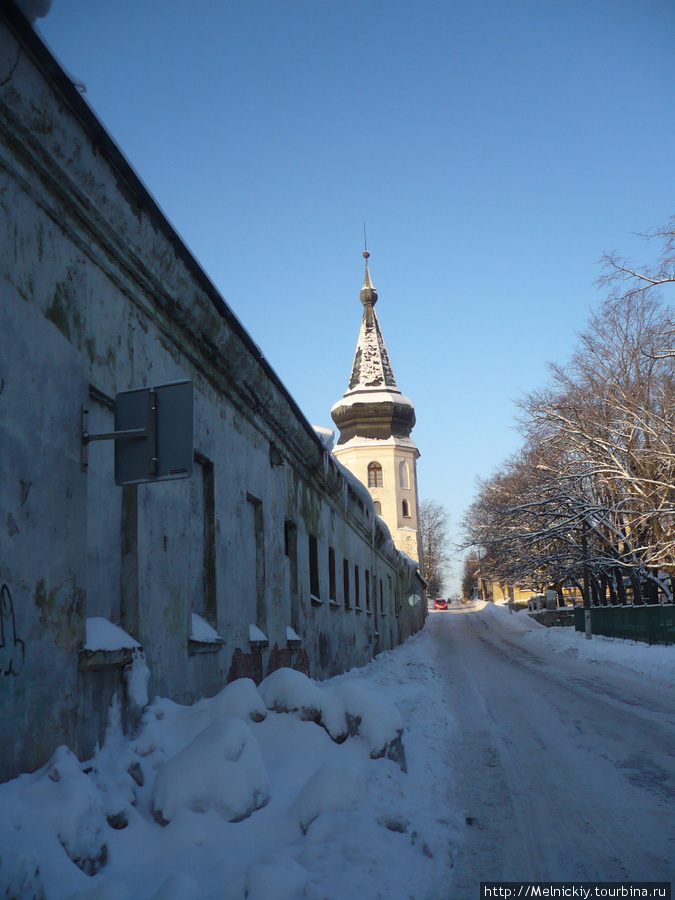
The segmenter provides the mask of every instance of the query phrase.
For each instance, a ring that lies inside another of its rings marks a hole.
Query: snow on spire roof
[[[340,431],[338,446],[342,445],[354,438],[368,438],[386,440],[394,436],[398,438],[408,438],[415,423],[414,405],[398,389],[374,306],[377,301],[377,292],[372,284],[367,261],[370,253],[366,250],[363,254],[366,260],[364,284],[360,294],[364,309],[362,322],[347,390],[331,410],[331,416]]]
[[[399,392],[374,306],[378,298],[377,292],[372,283],[368,266],[369,251],[362,253],[366,260],[364,282],[359,296],[365,308],[355,354],[347,394],[357,390],[366,390],[370,391],[378,389]]]

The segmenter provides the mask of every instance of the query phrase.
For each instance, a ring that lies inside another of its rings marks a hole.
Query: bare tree
[[[675,284],[675,216],[673,216],[665,226],[640,235],[648,241],[660,239],[662,244],[658,259],[654,265],[636,264],[619,256],[616,251],[605,253],[601,261],[605,270],[598,280],[599,284],[610,288],[610,298],[626,297],[653,291],[668,284]]]
[[[470,552],[465,558],[463,564],[461,587],[462,598],[467,601],[471,598],[477,585],[477,579],[481,564],[481,560],[476,552]]]
[[[526,397],[520,405],[525,445],[521,453],[506,462],[491,478],[480,483],[477,497],[463,520],[469,543],[487,550],[480,567],[498,582],[529,584],[536,589],[566,581],[580,585],[587,603],[617,602],[625,602],[627,580],[635,600],[655,599],[661,590],[672,600],[675,562],[675,370],[655,351],[671,320],[659,297],[642,291],[630,291],[613,297],[602,305],[579,340],[579,345],[566,367],[551,366],[551,385]]]
[[[428,593],[431,597],[440,596],[443,590],[449,561],[449,536],[448,532],[450,516],[444,506],[436,501],[424,500],[420,503],[419,514],[419,530],[422,542],[425,575]]]

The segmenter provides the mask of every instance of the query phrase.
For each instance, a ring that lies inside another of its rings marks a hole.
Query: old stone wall
[[[368,660],[373,653],[393,646],[422,626],[425,603],[414,607],[407,598],[421,587],[415,571],[395,549],[370,505],[325,451],[295,403],[48,51],[12,7],[0,11],[0,433],[0,661],[0,779],[43,764],[60,742],[87,756],[102,735],[112,696],[125,699],[127,661],[113,655],[94,669],[82,661],[87,619],[100,617],[120,626],[143,647],[150,673],[149,696],[160,693],[182,703],[217,692],[230,677],[262,677],[272,668],[291,663],[320,679]],[[113,481],[113,442],[90,443],[86,472],[81,465],[81,410],[88,408],[92,433],[112,430],[114,399],[117,392],[184,379],[194,383],[194,473],[192,479],[117,487]],[[209,623],[216,638],[203,641],[193,631],[194,622]]]

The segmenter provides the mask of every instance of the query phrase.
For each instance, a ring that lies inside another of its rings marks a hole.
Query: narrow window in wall
[[[383,615],[385,614],[384,609],[384,599],[383,582],[381,577],[379,581],[380,603],[380,614]]]
[[[320,586],[319,575],[318,552],[318,543],[317,539],[313,534],[308,534],[309,559],[310,581],[310,592],[313,597],[320,600]]]
[[[111,441],[89,443],[89,462],[86,478],[87,484],[87,509],[86,532],[87,566],[86,617],[103,617],[116,624],[121,624],[121,597],[123,542],[122,494],[114,479],[114,453]],[[90,385],[88,407],[89,412],[88,429],[90,433],[106,433],[114,431],[114,400]]]
[[[374,505],[375,513],[379,516],[381,516],[381,502],[376,500],[375,502],[374,500]]]
[[[410,471],[408,462],[404,459],[399,465],[399,484],[402,489],[410,489]]]
[[[129,635],[138,636],[140,632],[139,609],[139,574],[138,551],[138,484],[131,484],[122,486],[122,534],[121,583],[121,610],[120,625]]]
[[[328,554],[329,576],[329,600],[335,602],[337,601],[336,578],[336,567],[335,552],[333,547],[328,547]]]
[[[300,612],[297,555],[297,527],[292,521],[286,520],[284,524],[284,548],[286,565],[287,593],[290,599],[290,624],[297,632],[300,626]]]
[[[373,461],[368,466],[368,488],[375,488],[383,486],[383,478],[382,467],[380,463]]]
[[[355,607],[360,609],[360,572],[359,568],[356,564],[354,568],[355,578]]]
[[[410,513],[409,502],[405,499],[403,500],[402,501],[402,514],[404,518],[408,518],[410,517]]]
[[[371,605],[370,577],[370,572],[366,568],[365,573],[365,590],[366,606],[366,610],[370,611]]]
[[[216,553],[215,528],[215,482],[213,462],[196,451],[194,458],[193,479],[195,479],[201,492],[200,503],[202,511],[203,529],[202,553],[199,561],[202,571],[201,581],[202,597],[201,608],[194,608],[195,612],[203,615],[213,626],[217,627]]]
[[[255,624],[265,632],[266,626],[265,581],[264,530],[263,505],[261,500],[247,493],[247,500],[252,513],[255,551],[255,587],[256,609],[256,622],[250,624]]]
[[[349,561],[345,558],[343,561],[343,589],[344,605],[345,609],[350,609],[351,602],[350,595]]]
[[[177,553],[179,546],[185,555],[184,573],[185,585],[189,597],[190,611],[208,620],[205,608],[205,598],[206,594],[204,561],[205,555],[204,502],[204,467],[199,463],[195,453],[195,463],[193,467],[193,477],[186,481],[187,507],[181,511],[172,509],[168,506],[157,513],[157,520],[164,523],[163,545],[164,557],[169,566],[177,559]],[[153,490],[151,500],[161,498],[157,491]],[[160,499],[170,503],[165,496]],[[168,493],[163,486],[163,494]],[[215,626],[216,622],[210,621],[211,625]]]

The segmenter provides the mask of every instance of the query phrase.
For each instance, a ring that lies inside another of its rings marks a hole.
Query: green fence
[[[591,608],[591,634],[656,644],[675,645],[675,604],[655,605],[596,607]],[[575,631],[585,632],[585,608],[575,607]]]

